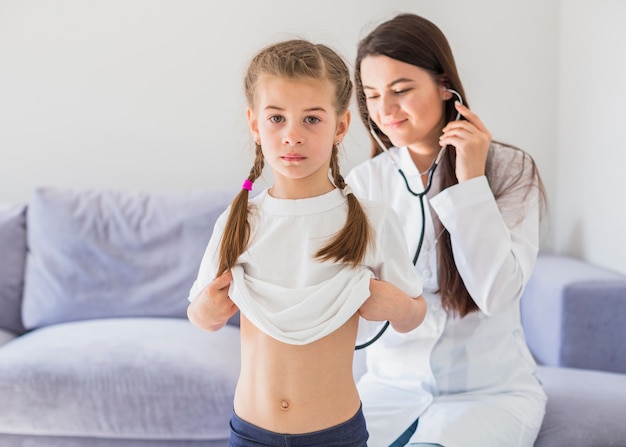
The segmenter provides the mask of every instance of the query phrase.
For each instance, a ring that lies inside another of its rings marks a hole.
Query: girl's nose
[[[299,132],[296,126],[290,126],[286,128],[282,139],[282,143],[286,145],[294,146],[295,145],[302,144],[304,140],[301,132]]]

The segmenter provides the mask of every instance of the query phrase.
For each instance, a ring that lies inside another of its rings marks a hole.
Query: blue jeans
[[[367,440],[369,436],[367,431],[364,417],[361,408],[350,420],[330,428],[314,432],[301,434],[282,434],[269,431],[249,423],[241,419],[233,412],[230,423],[231,431],[229,443],[229,447],[357,447],[367,447]]]

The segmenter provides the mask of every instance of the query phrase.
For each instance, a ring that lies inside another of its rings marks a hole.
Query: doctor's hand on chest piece
[[[369,321],[389,321],[391,325],[397,332],[404,333],[408,332],[416,328],[423,322],[426,312],[426,300],[421,296],[413,298],[394,285],[386,281],[374,279],[370,279],[370,296],[359,309],[358,312],[361,317]]]
[[[477,177],[485,175],[485,168],[488,151],[492,136],[479,117],[464,105],[456,101],[455,106],[457,110],[465,119],[450,121],[443,129],[439,140],[440,146],[453,145],[456,149],[456,173],[459,183]]]

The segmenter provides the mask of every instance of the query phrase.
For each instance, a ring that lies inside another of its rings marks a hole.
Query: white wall
[[[246,123],[241,79],[248,59],[260,46],[281,38],[299,36],[329,44],[353,61],[357,42],[374,25],[400,11],[413,11],[434,20],[449,36],[472,104],[498,138],[513,142],[535,154],[550,183],[555,153],[554,119],[556,58],[556,36],[552,29],[556,19],[556,5],[538,0],[503,4],[499,0],[457,1],[372,0],[296,2],[289,0],[214,2],[207,0],[0,0],[0,201],[25,201],[35,186],[111,187],[153,190],[179,190],[238,185],[249,170],[251,148]],[[344,171],[368,156],[369,147],[356,113],[351,135],[345,142]]]
[[[619,194],[604,191],[626,191],[626,179],[621,174],[625,153],[621,132],[624,127],[625,71],[624,57],[626,4],[618,0],[529,0],[522,2],[494,0],[371,0],[296,2],[289,0],[247,0],[220,3],[206,0],[0,0],[0,202],[27,200],[34,187],[46,184],[84,188],[99,187],[167,191],[239,186],[250,166],[250,141],[244,117],[245,109],[241,81],[248,58],[263,45],[286,37],[302,37],[332,45],[352,61],[359,38],[380,21],[404,10],[421,14],[437,23],[450,39],[472,108],[481,116],[496,138],[528,150],[536,159],[551,197],[550,228],[543,247],[572,254],[626,273],[625,207]],[[368,157],[368,141],[355,113],[351,135],[345,141],[344,171]],[[582,204],[593,213],[582,213]]]
[[[557,191],[553,199],[553,221],[556,250],[626,274],[626,27],[626,3],[619,0],[600,0],[593,2],[582,0],[565,0],[561,2],[560,25],[559,105],[558,114],[558,162],[555,168]]]

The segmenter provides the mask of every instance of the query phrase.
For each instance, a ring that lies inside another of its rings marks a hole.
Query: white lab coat
[[[375,343],[366,349],[366,372],[358,382],[372,447],[387,447],[419,417],[418,427],[410,442],[437,443],[447,447],[528,447],[533,445],[543,419],[546,397],[535,373],[536,365],[527,347],[520,320],[519,299],[533,268],[538,250],[539,228],[539,193],[528,163],[519,181],[514,181],[521,168],[524,153],[492,143],[487,163],[492,188],[485,177],[476,178],[438,192],[437,179],[427,201],[425,237],[416,268],[422,276],[428,308],[425,322],[409,334],[398,334],[391,328]],[[389,203],[399,215],[407,241],[409,254],[413,258],[422,225],[418,199],[407,192],[404,182],[387,154],[382,154],[355,167],[346,178],[357,196]],[[430,206],[450,233],[455,260],[466,287],[480,309],[462,318],[448,316],[441,306],[437,281],[436,238]],[[425,190],[419,174],[406,147],[391,150],[415,192]],[[498,200],[493,199],[493,191],[506,190]],[[360,333],[368,332],[364,324]]]

